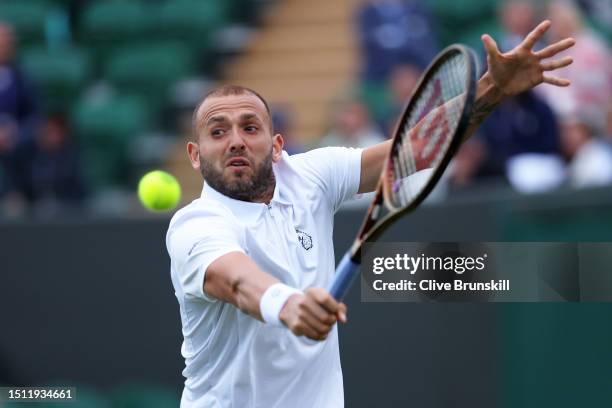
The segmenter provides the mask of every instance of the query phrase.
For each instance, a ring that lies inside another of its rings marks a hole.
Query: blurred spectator
[[[611,57],[605,43],[593,32],[584,26],[581,14],[576,5],[569,1],[558,1],[550,4],[548,16],[554,22],[550,30],[550,43],[555,42],[570,36],[576,38],[576,45],[570,50],[558,55],[557,59],[570,55],[574,57],[574,63],[568,67],[558,70],[556,76],[569,79],[572,83],[569,88],[563,88],[548,86],[542,86],[537,88],[558,115],[569,115],[576,114],[577,110],[589,110],[593,116],[598,115],[603,117],[605,107],[610,103],[612,96],[612,86]]]
[[[30,86],[27,80],[15,62],[16,48],[12,29],[7,25],[0,22],[0,165],[4,178],[0,182],[0,198],[8,194],[14,196],[23,188],[21,175],[18,170],[19,164],[17,160],[21,150],[31,137],[36,111],[36,101]]]
[[[565,181],[566,175],[565,164],[560,156],[555,154],[526,153],[509,158],[507,162],[506,171],[506,175],[511,185],[517,192],[530,194],[533,193],[543,193],[559,187]]]
[[[511,50],[520,44],[523,40],[537,24],[536,13],[533,2],[529,0],[505,0],[501,5],[499,14],[499,18],[502,26],[502,31],[500,36],[497,40],[500,50],[504,52]]]
[[[507,100],[498,107],[481,126],[476,136],[461,149],[453,166],[454,170],[453,179],[455,186],[461,186],[467,184],[473,176],[482,177],[507,176],[507,166],[510,159],[526,154],[539,154],[543,158],[550,155],[558,156],[559,150],[559,132],[556,119],[550,107],[533,92],[527,92]]]
[[[60,116],[55,116],[44,121],[40,124],[37,132],[26,155],[20,158],[25,181],[24,186],[24,193],[29,203],[57,208],[79,206],[85,197],[85,189],[78,156],[77,150],[69,131],[66,120]]]
[[[528,92],[507,100],[495,110],[483,124],[476,135],[461,148],[453,164],[452,171],[452,181],[457,188],[470,183],[474,178],[503,177],[519,191],[528,192],[540,191],[555,187],[561,183],[564,177],[563,163],[560,157],[560,138],[556,115],[545,100],[533,92]],[[536,3],[528,0],[506,0],[500,5],[499,18],[502,29],[498,41],[501,51],[509,51],[518,45],[533,28],[537,24],[538,14]],[[560,24],[553,18],[553,27]],[[563,88],[562,92],[566,92],[568,88]]]
[[[462,144],[452,161],[447,172],[448,176],[453,187],[458,188],[462,188],[472,184],[481,172],[481,168],[487,157],[486,147],[482,139],[475,136]]]
[[[356,99],[352,99],[339,104],[335,112],[332,130],[320,140],[320,146],[335,146],[358,147],[362,148],[372,146],[386,139],[372,122],[368,111],[365,105]]]
[[[606,125],[596,116],[589,115],[588,111],[582,111],[576,115],[565,119],[561,127],[561,144],[563,152],[569,161],[568,170],[568,177],[570,185],[577,187],[603,186],[612,183],[612,146],[602,137]]]
[[[612,1],[608,0],[578,0],[579,4],[584,8],[589,15],[591,17],[600,23],[603,27],[607,27],[609,31],[612,31]]]
[[[417,0],[365,0],[358,12],[358,26],[362,60],[362,76],[364,81],[382,82],[387,80],[394,67],[401,64],[409,63],[424,68],[434,58],[438,47],[432,18],[421,2]]]
[[[304,152],[305,149],[295,137],[293,123],[293,117],[290,110],[282,106],[274,106],[271,108],[272,114],[272,119],[274,131],[275,133],[279,133],[283,136],[284,144],[283,150],[284,150],[290,155]]]
[[[612,143],[612,103],[610,103],[607,108],[606,119],[606,136],[608,141]]]

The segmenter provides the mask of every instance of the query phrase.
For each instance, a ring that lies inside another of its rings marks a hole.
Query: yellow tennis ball
[[[164,171],[156,170],[144,175],[141,179],[138,186],[138,195],[143,206],[152,211],[165,211],[173,209],[179,203],[181,195],[181,188],[176,178]]]

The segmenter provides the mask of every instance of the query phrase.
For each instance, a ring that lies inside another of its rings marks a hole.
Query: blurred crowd
[[[357,88],[333,101],[327,132],[318,139],[319,146],[336,145],[366,147],[386,139],[393,129],[398,114],[414,89],[421,73],[444,46],[456,41],[467,44],[479,52],[483,73],[487,63],[478,37],[485,32],[491,33],[504,53],[515,47],[541,19],[550,18],[554,24],[538,49],[568,36],[576,38],[576,46],[567,53],[574,57],[574,64],[558,72],[558,76],[570,79],[573,85],[568,89],[544,85],[504,102],[483,125],[476,135],[461,148],[447,174],[447,181],[452,189],[462,189],[496,180],[507,183],[519,192],[540,192],[567,185],[579,188],[612,183],[612,61],[610,44],[612,40],[612,3],[608,0],[553,0],[544,2],[525,0],[500,0],[496,2],[481,0],[444,1],[394,0],[363,0],[355,17],[354,26],[360,50],[361,64]],[[18,41],[11,25],[0,20],[0,213],[11,215],[29,211],[53,213],[58,207],[71,211],[82,207],[88,197],[100,190],[100,186],[90,180],[90,175],[101,168],[116,166],[112,160],[105,158],[97,164],[90,150],[86,156],[81,145],[83,125],[75,129],[75,115],[63,110],[45,108],[45,98],[23,68]],[[288,152],[294,153],[304,150],[292,133],[292,113],[278,106],[274,113],[275,128],[286,135]],[[466,13],[466,20],[443,24],[438,17],[451,11],[459,16],[458,10]],[[184,132],[185,110],[179,111],[170,127],[176,133]],[[495,7],[496,22],[489,17],[478,20],[482,9]],[[53,24],[46,35],[61,39],[63,30],[53,30]],[[108,121],[94,109],[90,115],[103,124]],[[108,118],[112,118],[118,101],[107,105]],[[458,32],[457,28],[467,21],[481,21]],[[70,9],[67,17],[70,22],[78,11]],[[84,115],[89,111],[81,107],[79,111]],[[132,151],[142,151],[132,146]]]
[[[567,37],[574,37],[577,45],[560,56],[573,55],[575,63],[556,74],[573,82],[570,88],[560,88],[544,85],[506,101],[488,118],[474,137],[464,144],[447,173],[450,188],[463,189],[479,184],[506,183],[519,192],[541,192],[567,185],[578,188],[612,184],[612,60],[609,35],[612,28],[612,3],[604,0],[583,1],[555,0],[544,2],[525,0],[504,0],[496,4],[497,24],[472,32],[472,37],[463,37],[458,33],[446,34],[431,12],[431,3],[443,3],[452,8],[451,2],[435,2],[400,0],[371,0],[364,3],[356,19],[362,58],[361,79],[361,119],[347,123],[363,123],[358,130],[346,125],[347,112],[357,112],[354,106],[360,102],[353,100],[338,107],[332,133],[335,144],[339,134],[344,135],[345,145],[362,146],[370,144],[372,140],[391,133],[399,111],[411,94],[420,74],[442,46],[452,42],[467,43],[480,53],[482,70],[486,70],[486,58],[478,37],[486,31],[494,36],[502,52],[510,51],[544,18],[552,19],[553,24],[540,48]],[[468,9],[486,4],[475,0],[456,2]],[[607,27],[607,31],[598,31],[595,27]]]
[[[258,17],[259,9],[256,2],[249,0],[130,0],[1,0],[0,5],[0,217],[39,216],[48,219],[58,214],[80,214],[85,211],[120,213],[130,208],[136,181],[145,170],[163,165],[185,127],[185,116],[189,116],[195,102],[204,92],[208,79],[214,79],[220,69],[216,64],[226,52],[229,56],[243,44],[249,27]]]
[[[17,48],[13,32],[8,24],[0,24],[0,197],[4,197],[4,203],[10,213],[12,205],[17,212],[24,204],[45,206],[63,205],[77,208],[84,198],[86,191],[81,172],[78,154],[66,118],[61,115],[42,115],[37,95],[32,84],[16,62]]]

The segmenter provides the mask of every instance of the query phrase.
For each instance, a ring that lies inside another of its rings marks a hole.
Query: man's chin
[[[226,180],[231,180],[251,178],[252,176],[252,168],[245,166],[243,167],[227,167],[225,172],[225,176]]]
[[[228,184],[242,184],[252,182],[252,174],[246,170],[234,170],[225,175],[224,182]]]
[[[224,180],[224,184],[227,189],[235,191],[242,191],[247,190],[252,188],[252,182],[251,178],[245,175],[239,176],[226,177]]]

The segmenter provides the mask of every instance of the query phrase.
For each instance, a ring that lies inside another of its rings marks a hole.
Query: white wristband
[[[279,316],[281,310],[289,298],[290,297],[295,294],[301,294],[301,291],[281,283],[277,283],[270,286],[263,294],[260,301],[260,311],[263,319],[266,323],[278,326],[283,326],[283,324],[280,320]]]

